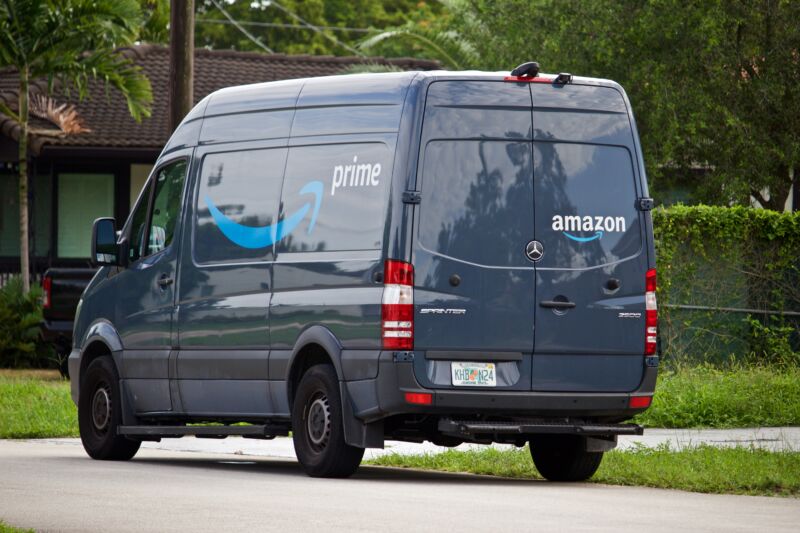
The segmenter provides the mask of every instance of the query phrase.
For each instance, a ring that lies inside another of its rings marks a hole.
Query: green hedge
[[[779,364],[798,362],[800,347],[800,317],[790,314],[800,312],[800,215],[742,207],[678,206],[653,210],[659,280],[659,298],[662,351],[667,358],[717,362],[732,358]]]

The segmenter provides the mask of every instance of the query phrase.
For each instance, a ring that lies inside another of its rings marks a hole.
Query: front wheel
[[[314,365],[304,374],[297,389],[292,410],[292,427],[294,447],[299,461],[308,475],[315,477],[348,477],[356,471],[363,457],[364,449],[345,444],[342,411],[337,378],[332,365]]]
[[[86,370],[86,375],[82,377],[78,406],[78,418],[81,441],[90,458],[105,460],[127,460],[133,458],[142,443],[117,434],[117,429],[122,423],[121,398],[118,373],[110,356],[101,356],[90,363]]]
[[[602,460],[603,452],[589,452],[585,450],[585,443],[582,437],[575,435],[541,435],[531,439],[529,443],[530,452],[535,466],[541,475],[549,481],[584,481],[592,477],[597,470]]]

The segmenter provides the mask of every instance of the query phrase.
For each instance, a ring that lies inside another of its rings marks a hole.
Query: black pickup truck
[[[66,363],[71,347],[74,319],[77,305],[84,290],[96,272],[95,268],[50,268],[45,273],[42,279],[43,297],[43,320],[40,326],[42,338],[53,345],[59,362],[62,375],[66,376]]]

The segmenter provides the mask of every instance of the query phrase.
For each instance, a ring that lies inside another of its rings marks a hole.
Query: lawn
[[[5,370],[0,372],[0,438],[34,438],[78,436],[77,411],[70,397],[69,382],[61,380],[56,373],[37,371],[9,371]]]
[[[665,447],[657,449],[640,448],[632,451],[613,451],[606,454],[597,473],[590,481],[596,483],[677,489],[695,492],[800,497],[800,453],[788,452],[771,452],[747,448],[718,448],[703,446],[674,452]],[[365,462],[374,465],[490,475],[512,478],[542,479],[534,467],[527,447],[519,450],[499,450],[488,447],[477,451],[459,451],[449,450],[441,454],[408,456],[388,455]]]
[[[800,368],[750,367],[719,369],[701,366],[661,372],[653,406],[634,420],[648,427],[691,428],[722,428],[800,425]],[[76,409],[70,398],[68,382],[60,379],[57,372],[0,370],[0,438],[24,438],[78,436]]]
[[[634,420],[646,427],[685,428],[723,428],[800,425],[800,367],[743,366],[721,369],[705,366],[695,366],[662,371],[659,377],[652,407]]]
[[[11,526],[0,520],[0,533],[34,533],[34,530],[30,529],[23,529]]]

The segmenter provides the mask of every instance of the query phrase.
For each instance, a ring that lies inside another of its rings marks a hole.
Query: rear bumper
[[[641,408],[633,409],[629,407],[631,396],[651,396],[654,391],[657,373],[656,366],[644,366],[643,377],[637,389],[631,392],[585,392],[461,390],[424,388],[416,379],[412,362],[396,361],[393,352],[382,352],[380,358],[377,379],[347,382],[347,388],[356,416],[367,422],[400,414],[425,414],[459,416],[485,415],[538,418],[556,418],[573,417],[586,419],[625,420],[646,409]],[[430,393],[432,402],[428,405],[409,404],[404,396],[409,393]]]
[[[67,343],[71,342],[73,330],[73,320],[45,320],[40,323],[41,335],[44,341],[52,343],[52,342],[61,341]]]

